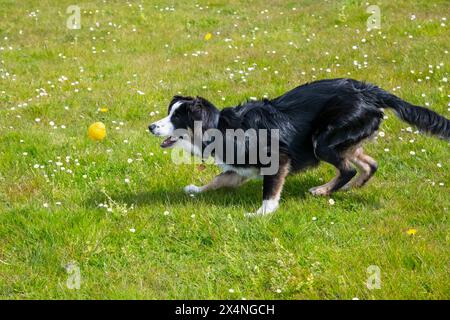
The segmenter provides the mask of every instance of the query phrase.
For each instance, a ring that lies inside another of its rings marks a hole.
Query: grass
[[[174,166],[168,154],[159,148],[160,141],[146,133],[147,125],[163,115],[173,94],[202,95],[221,107],[235,105],[250,97],[274,97],[302,83],[324,78],[349,77],[373,82],[415,104],[424,105],[449,117],[448,100],[448,32],[448,1],[376,1],[381,10],[381,30],[366,31],[366,3],[362,1],[252,1],[181,1],[77,1],[81,9],[81,30],[66,29],[66,8],[75,1],[26,1],[0,0],[0,283],[1,299],[204,299],[450,299],[449,272],[449,245],[450,167],[448,142],[414,133],[389,111],[380,131],[385,133],[366,147],[366,152],[379,161],[380,167],[374,179],[363,189],[333,195],[336,204],[330,206],[329,199],[310,196],[306,190],[333,176],[333,168],[327,165],[288,178],[278,212],[263,219],[245,219],[242,213],[257,209],[261,201],[261,181],[252,181],[238,190],[221,190],[192,198],[182,193],[183,185],[207,183],[219,170],[211,165],[201,172],[195,164]],[[88,125],[103,120],[109,135],[100,143],[91,142],[86,135]],[[79,291],[66,287],[68,263],[78,265],[82,276]],[[366,285],[371,264],[380,267],[381,289],[369,290]],[[214,35],[208,42],[203,37],[210,31]],[[408,229],[418,230],[413,236],[406,233]]]

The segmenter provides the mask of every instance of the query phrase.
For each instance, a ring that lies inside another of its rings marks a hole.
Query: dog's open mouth
[[[179,138],[177,137],[170,136],[164,140],[161,144],[160,146],[163,148],[168,148],[172,146],[177,142]]]

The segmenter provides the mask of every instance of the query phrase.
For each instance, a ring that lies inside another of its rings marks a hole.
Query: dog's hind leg
[[[327,184],[311,189],[310,192],[315,195],[327,195],[338,190],[348,183],[357,173],[354,164],[359,165],[363,168],[363,174],[357,184],[364,184],[373,173],[364,173],[368,169],[366,165],[377,164],[370,157],[366,156],[355,157],[355,153],[359,150],[362,142],[374,134],[379,127],[383,115],[381,111],[376,107],[367,102],[362,97],[352,96],[343,100],[339,98],[326,108],[316,120],[319,125],[313,137],[314,150],[317,158],[333,165],[337,168],[338,172],[336,177]]]
[[[233,171],[226,171],[216,176],[212,181],[207,184],[203,186],[188,185],[183,189],[187,194],[199,193],[210,190],[214,190],[225,187],[237,187],[243,184],[247,179],[246,177],[240,175]]]
[[[344,159],[343,161],[338,164],[336,176],[329,182],[323,185],[319,186],[309,189],[310,193],[314,195],[328,195],[340,189],[345,185],[355,176],[357,172],[351,165],[349,161]]]
[[[339,152],[333,147],[326,144],[317,144],[315,150],[316,156],[320,159],[329,163],[336,167],[337,173],[335,177],[329,182],[323,185],[312,188],[309,191],[314,195],[328,195],[338,190],[348,183],[357,173],[356,169],[352,166],[349,155],[349,152]]]
[[[358,148],[353,157],[351,161],[358,169],[359,173],[357,177],[353,180],[346,184],[342,189],[347,190],[351,188],[356,188],[364,186],[371,178],[377,170],[378,166],[376,161],[368,155],[364,154],[362,148]]]

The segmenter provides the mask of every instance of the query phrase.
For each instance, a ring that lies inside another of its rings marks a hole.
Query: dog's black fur
[[[250,101],[235,107],[225,108],[219,111],[215,106],[204,98],[175,96],[169,107],[169,112],[175,102],[186,102],[172,114],[171,120],[176,128],[193,128],[193,121],[203,121],[203,131],[214,127],[225,133],[225,129],[279,129],[280,137],[280,165],[287,164],[289,172],[295,172],[317,164],[322,160],[331,164],[337,168],[338,175],[331,185],[321,194],[328,194],[340,189],[350,181],[356,174],[354,166],[350,164],[346,155],[360,146],[361,142],[376,132],[383,118],[383,108],[392,108],[398,117],[428,133],[436,135],[446,140],[450,140],[450,121],[442,116],[428,109],[413,105],[374,85],[350,79],[326,79],[302,85],[273,100]],[[364,184],[372,176],[376,169],[376,162],[368,156],[357,158],[363,161],[362,166],[369,165],[370,171],[360,184]],[[274,177],[265,177],[264,188],[264,200],[272,195]]]

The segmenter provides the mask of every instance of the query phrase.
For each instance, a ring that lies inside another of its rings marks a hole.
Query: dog
[[[203,141],[199,144],[194,144],[194,127],[196,122],[201,122],[202,130],[215,129],[225,134],[227,130],[276,129],[279,134],[278,168],[277,173],[262,175],[257,170],[263,166],[259,160],[255,163],[245,162],[240,164],[223,162],[219,163],[223,172],[217,176],[209,183],[203,186],[189,185],[183,189],[188,193],[198,193],[225,187],[238,187],[251,178],[260,176],[263,180],[263,204],[253,215],[263,215],[274,212],[278,207],[283,185],[287,176],[317,165],[323,161],[335,166],[337,175],[329,182],[308,190],[314,195],[328,195],[339,190],[362,187],[370,180],[377,170],[377,162],[363,151],[363,142],[376,134],[384,115],[384,108],[390,108],[402,120],[425,132],[450,141],[450,121],[437,113],[423,107],[411,104],[377,86],[368,83],[346,78],[320,80],[299,86],[272,100],[249,101],[235,107],[229,107],[219,110],[210,102],[202,97],[174,96],[168,107],[168,116],[149,125],[149,129],[152,134],[166,138],[161,144],[162,149],[178,146],[197,156],[204,157],[201,152],[211,141]],[[187,135],[174,134],[178,129],[187,130]],[[244,142],[244,152],[248,159],[249,145]]]

